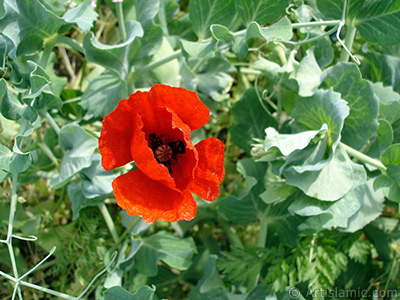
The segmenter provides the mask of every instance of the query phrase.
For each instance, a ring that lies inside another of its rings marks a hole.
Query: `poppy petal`
[[[108,171],[114,168],[122,166],[132,161],[132,158],[130,150],[130,146],[133,129],[133,124],[136,117],[136,113],[128,103],[128,99],[122,99],[119,103],[116,109],[104,117],[103,121],[101,134],[99,140],[99,150],[102,157],[102,165],[106,171]]]
[[[221,141],[216,138],[208,138],[195,145],[199,156],[198,166],[195,170],[195,174],[194,183],[192,187],[192,192],[193,192],[205,200],[210,201],[214,201],[216,197],[220,194],[219,185],[222,181],[225,175],[224,164],[224,151],[225,145]]]
[[[205,104],[200,100],[195,92],[192,92],[182,88],[156,84],[151,89],[149,92],[149,102],[153,103],[157,106],[165,106],[170,108],[175,111],[182,121],[188,125],[193,131],[201,127],[209,121],[209,110]]]
[[[128,215],[138,215],[142,216],[145,222],[154,222],[159,219],[163,221],[174,222],[181,220],[190,220],[194,218],[196,214],[197,206],[190,191],[184,193],[180,193],[170,189],[164,185],[147,177],[138,169],[117,177],[112,184],[115,196],[118,204],[121,208],[127,210]]]

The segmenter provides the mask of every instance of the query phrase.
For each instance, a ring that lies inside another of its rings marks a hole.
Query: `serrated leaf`
[[[253,138],[264,139],[265,135],[264,129],[268,127],[277,127],[276,119],[274,119],[266,113],[261,105],[256,92],[254,89],[248,89],[239,100],[232,108],[233,120],[234,125],[230,127],[230,129],[232,140],[236,145],[243,149],[248,153],[250,153],[252,146],[254,142]]]
[[[160,231],[148,237],[143,240],[143,244],[135,256],[136,260],[136,268],[142,273],[150,277],[157,275],[158,271],[157,262],[161,260],[168,265],[179,270],[186,270],[190,266],[193,255],[196,250],[194,242],[191,238],[180,239],[164,231]]]
[[[84,32],[89,31],[92,27],[98,16],[91,4],[92,0],[85,0],[85,1],[71,9],[70,9],[64,14],[62,18],[67,22],[69,23],[73,23],[77,24],[80,29]]]
[[[280,16],[285,13],[285,10],[289,4],[290,1],[286,0],[282,1],[266,0],[235,0],[236,9],[241,19],[242,19],[246,26],[253,21],[254,21],[260,24],[272,23],[274,21]]]
[[[128,89],[126,81],[115,75],[111,73],[105,73],[95,78],[90,82],[83,95],[80,104],[87,111],[87,115],[97,117],[101,117],[106,115],[116,108],[117,105],[120,100],[128,97]]]
[[[119,74],[123,78],[125,78],[129,72],[132,60],[138,49],[138,45],[135,41],[135,38],[143,36],[143,30],[139,22],[135,21],[126,21],[127,41],[117,45],[104,45],[97,40],[92,32],[89,32],[85,37],[83,44],[87,60],[98,64],[106,68]]]
[[[369,242],[361,240],[356,240],[351,246],[349,250],[349,257],[355,261],[364,264],[366,263],[367,259],[370,254],[371,249],[371,245]]]
[[[104,299],[107,300],[151,300],[153,299],[156,288],[155,287],[143,286],[139,287],[135,294],[132,294],[123,288],[119,286],[113,286],[105,291],[104,294]]]
[[[88,167],[91,165],[93,153],[96,148],[98,143],[96,138],[89,134],[82,128],[75,124],[68,124],[61,129],[59,136],[59,142],[60,146],[65,152],[61,165],[59,175],[51,180],[50,184],[53,189],[57,189],[67,184],[69,180],[83,169]]]
[[[230,0],[221,0],[217,1],[205,0],[193,0],[189,2],[189,17],[193,25],[194,31],[199,38],[199,40],[209,37],[211,33],[209,29],[212,24],[218,24],[229,27],[236,13],[234,7],[234,2]]]
[[[369,138],[376,132],[378,125],[377,121],[379,108],[379,100],[375,95],[372,87],[368,81],[362,79],[360,71],[355,64],[347,63],[340,63],[324,71],[322,78],[321,88],[333,88],[334,91],[341,94],[341,98],[347,101],[350,109],[350,114],[345,120],[342,132],[342,141],[346,144],[358,150],[368,143]]]
[[[4,0],[5,15],[0,20],[0,31],[11,39],[16,46],[16,54],[13,50],[9,57],[14,58],[19,56],[33,53],[42,49],[44,40],[56,34],[61,27],[67,24],[64,20],[58,17],[53,13],[45,8],[38,0]]]

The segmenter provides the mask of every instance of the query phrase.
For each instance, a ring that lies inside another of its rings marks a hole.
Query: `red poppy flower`
[[[99,149],[102,156],[102,165],[107,171],[124,165],[134,160],[138,169],[136,169],[118,177],[112,183],[114,193],[118,204],[121,208],[126,209],[129,215],[141,215],[145,222],[153,222],[159,219],[172,222],[193,219],[196,213],[197,206],[191,192],[208,201],[214,201],[219,194],[219,186],[224,176],[224,144],[216,138],[209,138],[199,142],[195,147],[191,141],[191,131],[199,128],[209,121],[209,110],[200,100],[195,93],[184,89],[161,85],[154,85],[149,92],[137,92],[120,101],[116,109],[104,117],[102,130],[99,142]]]

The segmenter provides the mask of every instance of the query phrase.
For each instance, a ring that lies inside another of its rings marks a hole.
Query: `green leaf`
[[[113,173],[115,172],[108,171],[110,172],[105,171],[101,164],[101,155],[97,153],[92,156],[92,164],[87,168],[83,169],[81,173],[81,177],[83,178],[82,187],[83,194],[86,198],[90,199],[104,195],[110,194],[113,192],[111,182],[118,176]]]
[[[398,0],[387,0],[365,1],[358,0],[363,4],[358,10],[355,23],[358,31],[363,38],[368,41],[374,43],[378,43],[384,45],[392,45],[400,43],[399,39],[400,33],[400,6]]]
[[[380,119],[379,122],[379,126],[377,132],[377,136],[376,138],[370,146],[368,150],[365,154],[371,157],[375,158],[379,158],[383,151],[392,144],[393,140],[393,130],[389,122],[384,119]]]
[[[282,1],[266,0],[236,0],[235,2],[238,13],[241,18],[247,27],[252,21],[262,24],[271,23],[285,13],[285,10],[288,6],[290,1],[286,0]]]
[[[239,199],[233,196],[227,196],[219,201],[218,206],[218,211],[222,214],[229,220],[237,224],[242,225],[246,225],[258,219],[257,210],[255,206],[251,196],[247,196]]]
[[[240,58],[244,58],[248,51],[247,41],[253,38],[260,38],[268,42],[275,42],[289,41],[293,35],[291,23],[287,17],[285,16],[277,22],[268,27],[261,27],[258,23],[254,22],[250,23],[246,31],[234,37],[234,44],[232,48],[233,52]]]
[[[384,87],[382,82],[376,82],[371,84],[377,97],[379,98],[379,114],[380,118],[385,118],[391,125],[395,122],[400,119],[400,94],[393,91],[393,86],[388,86]]]
[[[332,202],[321,201],[317,199],[305,196],[305,195],[298,197],[289,208],[290,211],[302,216],[316,216],[323,215],[323,222],[322,226],[325,228],[335,227],[347,227],[348,219],[358,211],[362,204],[362,199],[365,193],[366,187],[366,174],[363,166],[352,163],[351,165],[353,169],[354,177],[353,185],[348,193],[347,193],[339,200]]]
[[[315,163],[303,159],[310,157],[318,157],[320,155],[314,155],[319,151],[318,147],[309,148],[310,152],[302,150],[303,154],[295,159],[291,164],[285,165],[282,174],[285,176],[287,184],[295,186],[299,188],[307,195],[311,197],[326,201],[335,201],[347,194],[353,185],[354,179],[354,175],[351,161],[346,152],[339,146],[330,158],[326,160],[316,159]]]
[[[308,49],[306,54],[300,62],[299,66],[294,75],[294,78],[298,81],[299,87],[299,96],[305,97],[312,96],[317,89],[320,83],[322,72],[315,58],[314,53],[314,48]]]
[[[217,1],[205,0],[193,0],[189,2],[189,17],[193,25],[194,31],[200,40],[210,36],[211,31],[210,33],[209,29],[212,24],[218,24],[229,27],[233,20],[236,13],[234,7],[234,2],[230,0],[221,0]]]
[[[328,136],[328,146],[335,146],[339,141],[345,118],[349,115],[349,109],[345,101],[341,99],[340,95],[331,89],[325,91],[321,90],[317,90],[312,97],[306,98],[301,98],[296,101],[296,106],[292,113],[295,120],[293,126],[297,131],[312,130],[319,130],[323,124],[327,124],[328,128],[327,132]]]
[[[368,143],[369,138],[375,133],[378,127],[378,122],[377,122],[379,106],[379,100],[375,95],[373,88],[368,81],[362,79],[360,72],[356,65],[351,63],[340,63],[326,70],[323,75],[321,87],[326,89],[331,88],[336,92],[341,93],[341,98],[347,101],[351,112],[345,121],[342,133],[342,141],[346,144],[358,150]]]
[[[228,43],[232,42],[234,40],[234,36],[232,32],[226,27],[222,25],[218,24],[213,24],[210,29],[214,38],[218,40],[221,40]]]
[[[265,186],[265,190],[261,195],[260,193],[260,198],[267,204],[269,204],[284,200],[293,194],[297,190],[295,187],[288,185],[284,182],[280,182],[268,181]]]
[[[126,21],[127,41],[117,45],[104,45],[97,40],[92,32],[89,32],[85,37],[83,44],[87,60],[100,65],[111,71],[118,73],[123,78],[125,78],[129,72],[132,60],[138,49],[138,45],[135,38],[143,36],[143,30],[139,22],[135,21]]]
[[[216,268],[216,264],[218,257],[217,255],[209,255],[208,260],[206,261],[202,264],[204,272],[202,279],[198,282],[199,292],[202,294],[220,293],[220,289],[224,290],[225,288],[224,284],[220,277]]]
[[[371,244],[369,242],[362,240],[356,240],[351,246],[349,250],[349,257],[355,261],[364,264],[366,264],[367,260],[370,255],[371,248]]]
[[[62,18],[67,22],[69,23],[73,23],[77,24],[80,29],[84,32],[89,31],[92,27],[98,16],[98,15],[94,10],[94,9],[91,5],[92,0],[86,0],[80,4],[69,10],[64,14]]]
[[[115,109],[120,100],[128,97],[128,89],[126,81],[115,75],[111,73],[105,73],[101,75],[96,77],[90,82],[83,95],[80,104],[87,112],[87,116],[101,117],[106,115]]]
[[[11,39],[16,47],[16,54],[10,54],[12,58],[19,56],[33,53],[42,49],[44,40],[56,34],[61,27],[62,26],[67,24],[64,20],[58,17],[53,13],[45,8],[38,0],[4,0],[5,15],[0,20],[0,31]]]
[[[13,174],[16,174],[21,173],[28,169],[31,165],[32,161],[32,158],[30,154],[27,154],[15,153],[10,162],[8,167],[8,171]]]
[[[382,191],[374,191],[373,184],[373,180],[371,179],[367,181],[365,194],[362,200],[362,205],[360,209],[351,217],[349,219],[347,227],[342,231],[350,232],[354,232],[362,228],[374,220],[381,215],[383,209],[384,195]]]
[[[88,167],[91,165],[93,153],[96,148],[98,143],[96,138],[89,134],[83,129],[77,125],[73,124],[68,124],[61,129],[59,136],[59,142],[60,146],[65,152],[61,165],[59,175],[51,180],[50,184],[53,189],[57,189],[67,184],[69,180],[83,169]]]
[[[252,146],[254,142],[253,138],[264,139],[265,135],[264,129],[268,127],[277,127],[276,121],[266,113],[261,105],[256,92],[254,89],[248,89],[239,100],[232,108],[233,121],[234,125],[230,127],[230,129],[232,140],[236,145],[243,149],[248,153],[250,153]]]
[[[159,83],[163,84],[167,84],[175,86],[178,80],[179,72],[179,63],[178,59],[176,59],[171,61],[160,66],[153,70],[153,72]],[[156,61],[168,56],[174,53],[174,50],[166,37],[163,37],[161,47],[157,53],[152,57],[152,61]]]
[[[12,158],[13,154],[13,152],[5,146],[1,144],[0,145],[0,182],[2,182],[8,177],[10,173],[8,171],[10,162]]]
[[[180,239],[164,231],[160,231],[144,239],[143,240],[143,244],[136,255],[136,267],[139,271],[147,276],[155,276],[158,272],[157,261],[161,260],[171,267],[180,270],[184,270],[188,269],[191,263],[193,255],[196,250],[194,242],[191,238]]]
[[[139,287],[135,294],[132,294],[123,288],[118,286],[113,286],[105,291],[104,294],[104,299],[107,300],[153,300],[154,294],[156,289],[155,287],[143,286]]]
[[[154,17],[156,16],[159,10],[160,2],[160,0],[138,0],[136,1],[135,1],[137,17],[137,21],[139,21],[142,26],[144,32],[148,31],[150,28],[153,22]]]
[[[183,53],[187,58],[189,57],[193,57],[204,58],[213,57],[216,49],[217,43],[213,40],[202,42],[192,42],[181,39],[180,42]]]
[[[80,181],[76,181],[71,183],[67,186],[67,191],[69,198],[71,202],[72,218],[72,220],[76,220],[78,219],[80,215],[80,211],[86,207],[93,206],[95,206],[99,204],[104,202],[104,198],[91,198],[89,199],[84,195],[83,190],[83,183]]]
[[[400,144],[394,144],[390,146],[382,153],[381,158],[381,162],[386,166],[389,164],[393,164],[400,165]]]

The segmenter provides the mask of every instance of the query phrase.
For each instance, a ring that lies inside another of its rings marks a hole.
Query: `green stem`
[[[81,53],[84,53],[84,49],[81,43],[80,43],[74,39],[65,36],[59,35],[57,35],[56,39],[56,43],[59,44],[63,44],[67,45]]]
[[[128,228],[125,230],[119,239],[118,244],[119,244],[123,241],[125,237],[131,230],[134,226],[140,219],[140,217],[138,217],[133,221],[132,221]]]
[[[345,38],[344,47],[341,53],[340,57],[340,61],[343,62],[347,62],[351,54],[350,52],[352,48],[356,32],[356,28],[353,21],[349,21],[351,22],[346,22],[347,26],[346,34]]]
[[[117,233],[115,225],[109,212],[105,204],[104,203],[100,203],[98,206],[103,216],[112,236],[115,243],[118,244],[119,240],[118,233]]]
[[[117,16],[122,42],[125,42],[127,39],[125,24],[124,20],[123,11],[122,2],[117,2],[116,5]]]
[[[17,280],[19,278],[17,266],[15,257],[14,252],[12,246],[13,224],[17,205],[17,192],[18,174],[13,174],[12,181],[11,201],[10,205],[9,220],[7,236],[6,243],[8,247],[9,252],[14,276]]]
[[[57,37],[57,35],[53,36],[47,40],[46,40],[43,53],[42,54],[39,64],[43,69],[45,69],[49,60],[50,55],[56,43]]]
[[[337,26],[342,21],[338,20],[333,20],[329,21],[324,21],[312,22],[296,23],[291,25],[293,30],[294,29],[295,29],[307,27],[311,27],[330,26]]]
[[[45,114],[45,116],[52,127],[57,134],[58,136],[60,132],[60,128],[59,127],[53,118],[50,114],[50,113],[46,111]]]
[[[135,80],[139,78],[143,73],[150,71],[175,59],[176,59],[183,55],[182,54],[181,50],[176,50],[178,51],[175,51],[169,55],[151,63],[140,69],[136,70],[133,74],[133,80]]]
[[[381,162],[366,155],[346,145],[347,144],[340,143],[340,144],[345,150],[348,154],[357,159],[364,162],[376,167],[377,168],[383,173],[386,173],[387,169]]]
[[[223,228],[226,234],[231,245],[232,245],[238,248],[244,249],[244,246],[238,235],[233,227],[228,224],[228,222],[220,218],[219,221]]]

